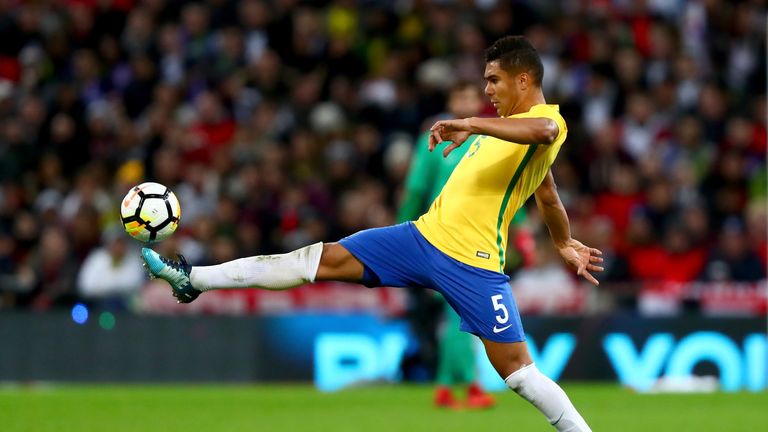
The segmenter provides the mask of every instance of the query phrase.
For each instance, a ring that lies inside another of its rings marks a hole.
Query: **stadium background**
[[[369,290],[347,284],[318,284],[283,293],[238,291],[208,293],[190,306],[176,305],[164,284],[146,280],[138,256],[138,245],[122,232],[117,219],[119,201],[131,185],[147,180],[169,185],[182,201],[182,223],[176,235],[156,247],[161,253],[183,252],[194,265],[215,263],[246,255],[279,253],[317,241],[332,241],[358,230],[392,224],[416,135],[444,110],[446,91],[459,79],[482,83],[483,49],[502,34],[525,34],[539,50],[545,66],[544,91],[549,103],[558,103],[569,126],[569,137],[553,169],[575,237],[606,252],[606,270],[597,289],[570,276],[554,255],[533,205],[527,223],[512,233],[507,270],[541,367],[555,378],[611,380],[641,390],[707,390],[710,380],[658,381],[663,375],[716,375],[722,390],[765,390],[767,355],[768,176],[766,169],[766,2],[656,0],[572,1],[339,1],[9,0],[0,2],[0,381],[142,381],[313,381],[328,390],[360,381],[429,381],[433,370],[435,309],[424,298],[396,289]],[[176,368],[179,357],[202,367]]]

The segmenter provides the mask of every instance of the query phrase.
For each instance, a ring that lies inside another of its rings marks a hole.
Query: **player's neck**
[[[505,117],[517,114],[528,112],[533,106],[547,103],[541,91],[536,91],[525,97],[519,101]]]

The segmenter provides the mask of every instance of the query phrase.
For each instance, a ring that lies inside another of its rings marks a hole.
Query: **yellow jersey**
[[[527,112],[513,115],[508,118],[547,118],[555,121],[560,131],[553,143],[546,145],[533,144],[523,145],[488,136],[478,136],[470,144],[464,157],[455,169],[439,195],[426,213],[414,223],[417,228],[431,244],[454,259],[469,265],[493,271],[503,272],[509,225],[515,214],[540,185],[554,161],[567,135],[567,127],[557,105],[538,104],[534,106]]]

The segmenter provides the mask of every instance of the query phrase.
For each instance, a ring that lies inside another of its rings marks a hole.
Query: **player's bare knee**
[[[501,359],[495,359],[492,363],[499,376],[503,379],[523,368],[533,363],[529,357],[523,358],[525,357],[508,357]]]
[[[362,277],[363,269],[362,264],[350,253],[342,246],[338,243],[324,243],[316,279],[319,280],[345,280],[354,281],[358,280]]]
[[[528,350],[526,342],[506,343],[497,343],[486,340],[483,340],[489,359],[499,375],[504,378],[526,366],[533,363],[533,361]]]
[[[503,378],[505,378],[513,373],[518,371],[526,366],[530,365],[533,362],[529,360],[525,360],[521,358],[515,358],[515,359],[508,360],[504,366],[505,371],[499,375]]]
[[[345,259],[344,255],[339,249],[338,243],[324,243],[322,252],[321,256],[320,265],[328,269],[337,269],[343,266]]]

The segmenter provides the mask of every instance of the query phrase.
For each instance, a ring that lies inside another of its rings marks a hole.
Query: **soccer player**
[[[150,249],[142,248],[142,255],[150,274],[168,281],[180,302],[191,302],[202,292],[213,289],[253,287],[276,290],[285,289],[320,280],[350,281],[375,286],[428,287],[440,292],[462,318],[461,329],[480,337],[490,362],[509,387],[543,413],[558,431],[591,431],[560,387],[536,368],[528,350],[520,318],[503,269],[508,226],[515,213],[532,194],[556,249],[564,261],[580,275],[592,283],[598,284],[591,272],[602,272],[600,251],[589,247],[572,238],[568,218],[557,192],[550,168],[567,135],[566,125],[556,106],[546,104],[541,87],[543,67],[537,52],[524,37],[508,36],[497,40],[486,52],[485,91],[500,118],[471,118],[439,121],[432,126],[428,147],[432,151],[440,142],[451,141],[442,152],[447,156],[474,134],[479,136],[470,143],[467,152],[428,211],[415,222],[361,231],[335,243],[317,243],[286,254],[244,258],[213,266],[191,267],[182,257],[177,261],[160,256]]]
[[[442,318],[444,324],[438,332],[438,343],[437,386],[434,397],[434,403],[436,407],[456,409],[463,405],[453,396],[452,387],[456,385],[466,385],[466,406],[470,408],[491,408],[495,402],[493,397],[485,392],[476,382],[475,358],[472,335],[460,330],[461,319],[446,300],[436,292],[435,296],[441,301],[443,311]],[[469,146],[461,146],[444,158],[429,151],[428,145],[431,131],[426,131],[418,139],[405,185],[402,202],[397,215],[397,220],[403,223],[420,217],[439,194],[456,166],[463,158]],[[480,87],[472,83],[464,81],[456,84],[449,91],[447,105],[449,115],[453,118],[466,118],[478,115],[484,106]]]

